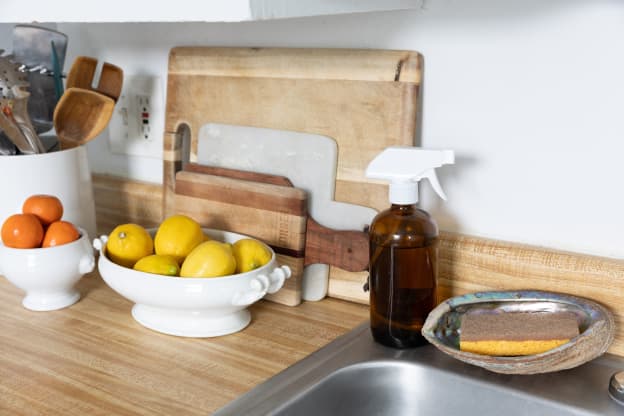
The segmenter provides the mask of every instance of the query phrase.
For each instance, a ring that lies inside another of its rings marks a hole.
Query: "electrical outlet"
[[[110,148],[112,153],[158,158],[162,158],[164,123],[164,100],[162,91],[161,78],[154,76],[132,75],[125,77],[122,92],[116,105],[114,113],[109,124],[109,134]]]

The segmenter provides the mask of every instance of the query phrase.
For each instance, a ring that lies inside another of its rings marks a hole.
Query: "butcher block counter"
[[[50,312],[33,312],[21,307],[22,292],[0,276],[0,415],[207,415],[350,330],[368,318],[368,306],[327,298],[319,302],[305,302],[295,308],[261,300],[251,306],[252,322],[241,332],[221,337],[198,339],[175,337],[154,332],[139,325],[131,316],[131,303],[111,290],[95,272],[82,278],[77,286],[83,298],[69,308]]]

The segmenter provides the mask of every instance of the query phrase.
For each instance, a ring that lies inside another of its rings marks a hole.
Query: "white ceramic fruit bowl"
[[[95,265],[94,253],[86,231],[78,226],[81,237],[73,242],[54,247],[27,249],[10,248],[0,243],[0,275],[4,275],[8,281],[26,292],[26,296],[22,299],[22,304],[25,308],[36,311],[49,311],[64,308],[73,304],[79,300],[80,294],[74,287],[83,275],[92,271]]]
[[[262,298],[268,293],[274,293],[281,289],[286,279],[291,276],[290,267],[278,265],[275,254],[271,248],[272,258],[266,265],[249,272],[214,278],[189,278],[173,277],[147,273],[123,267],[112,262],[106,255],[106,235],[93,241],[95,248],[100,251],[98,263],[99,272],[105,282],[120,295],[135,303],[132,309],[132,317],[142,325],[153,330],[172,335],[188,337],[215,337],[240,331],[249,324],[251,317],[247,307]],[[203,229],[214,240],[231,243],[248,236],[220,230]],[[153,234],[154,230],[148,230]]]

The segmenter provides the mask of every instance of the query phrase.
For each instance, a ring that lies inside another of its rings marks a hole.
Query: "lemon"
[[[155,253],[161,255],[170,255],[176,258],[180,265],[186,256],[198,245],[204,241],[204,235],[199,223],[187,216],[183,215],[174,215],[164,220],[160,225],[157,231],[154,239]]]
[[[237,266],[236,272],[239,273],[247,272],[262,266],[269,262],[271,260],[272,254],[269,248],[260,241],[248,238],[237,240],[233,245],[233,252]]]
[[[231,248],[228,244],[213,240],[202,243],[192,250],[183,262],[180,272],[180,277],[216,277],[229,275],[235,273],[236,269],[236,262]]]
[[[177,261],[173,256],[163,255],[158,255],[154,254],[142,258],[134,265],[134,269],[140,271],[155,274],[170,276],[177,276],[179,273],[179,266]]]
[[[136,224],[129,223],[117,226],[109,235],[106,245],[106,249],[109,259],[115,263],[125,267],[132,268],[138,260],[153,253],[153,241],[151,236],[146,229],[141,226]]]

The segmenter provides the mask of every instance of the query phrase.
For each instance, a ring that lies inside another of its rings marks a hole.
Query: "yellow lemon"
[[[157,231],[154,239],[155,253],[161,255],[170,255],[176,258],[180,265],[186,256],[198,245],[204,241],[204,235],[199,223],[187,216],[183,215],[174,215],[164,220],[160,225]]]
[[[269,248],[261,242],[257,240],[248,238],[244,238],[235,242],[233,245],[233,252],[237,266],[236,272],[239,273],[247,272],[260,267],[271,261],[272,254]]]
[[[232,274],[236,271],[236,262],[231,248],[228,244],[213,240],[202,243],[192,250],[183,262],[180,272],[180,277],[215,277],[224,276]]]
[[[170,276],[177,276],[179,273],[179,266],[175,257],[167,255],[158,255],[154,254],[142,258],[134,265],[134,269],[140,271],[155,274]]]
[[[151,235],[142,226],[135,224],[129,223],[117,226],[109,235],[106,245],[106,252],[111,261],[125,267],[132,268],[138,260],[153,253],[153,241]]]

